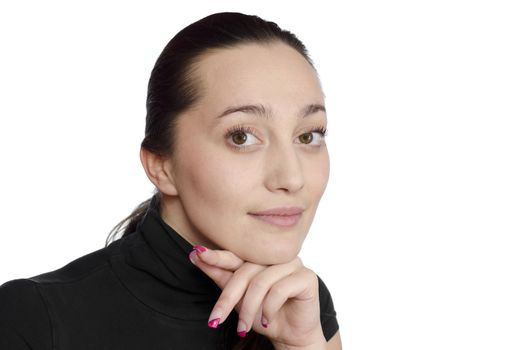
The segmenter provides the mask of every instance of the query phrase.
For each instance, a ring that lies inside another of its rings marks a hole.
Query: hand
[[[242,337],[252,329],[268,338],[274,344],[275,348],[311,348],[324,349],[325,340],[320,322],[318,283],[317,275],[312,271],[306,268],[298,257],[287,263],[268,266],[264,266],[244,261],[229,251],[215,250],[208,250],[201,246],[196,246],[189,256],[192,262],[206,274],[221,288],[222,292],[211,313],[208,324],[214,329],[226,319],[234,308],[239,314],[238,333]]]

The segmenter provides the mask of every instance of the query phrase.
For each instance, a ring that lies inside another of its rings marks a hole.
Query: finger
[[[233,273],[230,279],[224,287],[220,296],[214,306],[209,318],[209,322],[216,320],[220,323],[224,322],[233,309],[235,308],[244,295],[251,279],[266,267],[259,265],[245,262],[238,270]]]
[[[317,275],[309,269],[303,268],[275,283],[270,289],[264,299],[262,305],[262,315],[263,319],[267,320],[269,325],[271,326],[279,311],[286,302],[290,299],[294,299],[299,302],[299,310],[292,310],[293,313],[302,312],[304,308],[303,301],[310,303],[317,299],[318,302],[318,286]]]
[[[249,332],[253,325],[261,330],[261,326],[267,329],[267,321],[261,322],[261,306],[266,295],[273,285],[287,276],[300,269],[303,266],[298,258],[289,263],[274,265],[267,268],[259,273],[250,281],[243,299],[239,312],[238,332]]]
[[[198,251],[194,249],[189,253],[189,260],[217,284],[217,286],[223,289],[233,275],[233,272],[214,266],[212,266],[202,261],[198,256]]]
[[[227,270],[234,271],[241,267],[244,261],[238,257],[233,253],[229,251],[223,250],[219,250],[207,249],[204,247],[199,245],[194,247],[197,252],[201,260],[210,265],[219,267]]]

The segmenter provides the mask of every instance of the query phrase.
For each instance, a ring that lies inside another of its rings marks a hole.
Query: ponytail
[[[126,236],[137,230],[137,226],[147,211],[150,206],[152,201],[155,201],[154,205],[159,206],[160,201],[161,197],[161,193],[156,188],[154,195],[150,198],[140,203],[132,212],[132,213],[118,223],[110,232],[106,240],[105,247],[114,241],[118,239]],[[121,231],[123,232],[121,236],[118,236]]]

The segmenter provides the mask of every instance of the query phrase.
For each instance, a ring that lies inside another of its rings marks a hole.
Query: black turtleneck
[[[207,321],[211,310],[220,294],[220,290],[213,281],[187,259],[193,246],[161,219],[157,202],[152,200],[148,209],[134,232],[115,241],[106,247],[81,257],[57,270],[29,278],[11,280],[0,286],[0,349],[64,350],[143,349],[230,349],[239,340],[235,330],[237,319],[236,313],[232,312],[228,320],[217,329],[208,328]],[[321,311],[321,320],[325,336],[328,341],[339,329],[331,297],[324,283],[319,279]]]

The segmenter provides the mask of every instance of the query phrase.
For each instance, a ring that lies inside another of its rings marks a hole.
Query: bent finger
[[[244,261],[237,256],[233,253],[229,251],[225,250],[220,250],[208,249],[202,246],[198,245],[193,248],[198,252],[198,255],[201,260],[210,265],[218,267],[227,270],[234,271],[241,267]]]
[[[264,299],[262,306],[262,318],[271,325],[282,307],[290,299],[297,301],[298,310],[290,310],[295,314],[300,314],[308,310],[306,306],[316,304],[319,306],[318,287],[317,275],[310,270],[306,269],[302,269],[280,280],[271,287]]]
[[[203,272],[210,278],[212,279],[219,288],[223,289],[227,284],[233,275],[233,272],[214,266],[212,266],[202,261],[198,256],[197,250],[193,249],[189,254],[189,258],[191,262]]]
[[[225,321],[233,309],[238,307],[240,301],[246,292],[247,287],[251,279],[263,269],[265,268],[263,266],[246,262],[236,271],[232,275],[230,279],[224,287],[221,294],[211,312],[209,319],[209,324],[216,322],[217,325]]]
[[[253,325],[258,327],[257,331],[262,330],[261,327],[267,328],[267,321],[261,321],[261,309],[264,298],[274,284],[298,270],[303,266],[298,259],[289,263],[270,266],[253,277],[248,286],[240,307],[239,314],[239,320],[237,330],[239,333],[244,332],[249,332]]]

